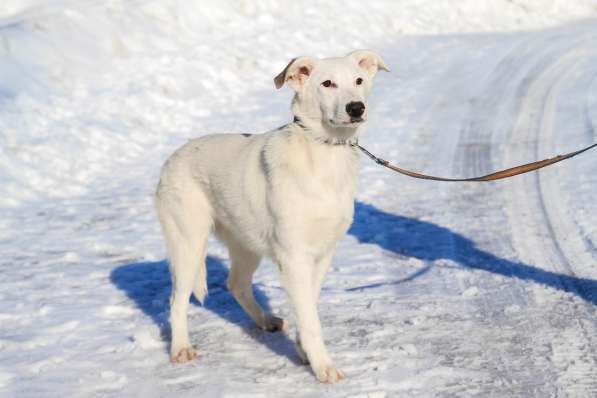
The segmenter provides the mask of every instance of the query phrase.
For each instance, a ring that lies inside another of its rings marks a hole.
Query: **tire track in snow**
[[[571,390],[578,394],[593,396],[597,393],[597,371],[595,357],[591,355],[591,348],[595,346],[595,312],[594,305],[589,302],[573,303],[576,316],[570,321],[568,317],[562,325],[562,333],[565,337],[560,337],[558,347],[554,348],[554,361],[563,371],[560,387],[567,391]],[[576,264],[584,263],[594,264],[594,258],[591,252],[587,251],[582,240],[573,239],[574,235],[579,235],[579,228],[570,220],[560,206],[562,195],[558,188],[554,173],[551,175],[543,173],[533,177],[537,198],[549,237],[549,244],[553,247],[552,251],[555,255],[550,256],[551,262],[554,269],[563,274],[576,277]],[[534,129],[538,137],[535,143],[535,152],[539,154],[539,148],[543,146],[540,133],[552,131],[550,119],[554,116],[555,89],[564,79],[559,79],[547,94],[542,112],[539,129]],[[561,283],[568,290],[586,298],[592,293],[578,280],[561,278]],[[544,133],[545,141],[550,143],[553,138]],[[560,261],[552,261],[557,257]],[[546,241],[544,247],[548,245]]]
[[[555,310],[547,313],[549,323],[554,330],[552,336],[545,336],[542,340],[551,347],[550,359],[558,370],[556,390],[558,394],[574,394],[580,396],[593,396],[596,392],[597,368],[591,351],[595,344],[594,305],[586,299],[589,295],[580,279],[576,278],[575,267],[581,259],[594,263],[593,254],[573,243],[578,241],[570,236],[579,234],[579,229],[566,215],[560,207],[563,197],[557,186],[556,169],[543,171],[512,180],[512,190],[510,208],[514,239],[517,247],[526,262],[537,264],[559,274],[560,290],[576,293],[585,300],[561,294],[535,288],[535,293],[540,295],[551,294]],[[578,48],[587,42],[587,37],[574,29],[562,35],[566,37],[560,44],[545,40],[545,48],[557,48],[551,56],[538,46],[538,66],[542,67],[541,73],[529,75],[530,85],[522,92],[522,101],[518,117],[509,141],[514,144],[512,150],[507,152],[508,165],[516,159],[534,158],[553,151],[553,120],[555,116],[555,103],[564,83],[576,77],[572,74],[578,61]],[[558,315],[558,309],[567,315]],[[521,224],[525,226],[522,230],[518,228]],[[539,301],[546,298],[540,296]]]
[[[548,380],[553,380],[553,372],[544,370],[538,374],[533,371],[540,365],[534,362],[535,355],[523,354],[533,350],[532,335],[539,326],[536,319],[531,317],[521,324],[516,317],[509,316],[511,312],[525,311],[529,305],[528,296],[522,282],[513,278],[507,278],[505,289],[500,279],[482,276],[473,280],[474,286],[485,293],[477,300],[479,311],[490,329],[498,329],[497,333],[493,331],[495,341],[500,341],[500,337],[511,335],[511,340],[501,344],[487,344],[482,355],[490,358],[487,363],[492,375],[501,382],[489,388],[488,394],[500,396],[513,394],[513,385],[519,385],[516,396],[544,396],[554,391]],[[491,156],[499,142],[494,141],[495,132],[511,128],[509,115],[519,107],[519,101],[507,101],[511,97],[528,86],[531,81],[521,78],[528,74],[532,75],[536,66],[523,62],[534,50],[534,38],[526,36],[512,45],[490,72],[478,89],[479,98],[470,102],[467,124],[461,131],[454,159],[455,174],[468,176],[488,173],[493,170]],[[507,258],[513,255],[513,245],[509,236],[504,236],[503,226],[508,224],[507,216],[503,211],[504,198],[501,194],[500,182],[488,185],[468,184],[453,190],[458,202],[470,204],[461,210],[472,224],[468,231],[478,245],[488,252]],[[456,243],[455,249],[461,257],[475,255]],[[477,262],[487,262],[491,259],[476,258]],[[499,263],[489,267],[501,267]],[[489,226],[485,220],[490,220]]]
[[[490,161],[492,152],[498,160],[503,158],[503,146],[499,135],[512,130],[512,117],[522,109],[532,88],[540,81],[544,70],[554,66],[567,67],[567,62],[561,60],[562,55],[570,53],[569,42],[583,43],[587,37],[578,39],[578,33],[572,29],[524,36],[523,42],[516,43],[491,72],[486,84],[481,87],[481,99],[471,101],[469,124],[461,132],[454,162],[456,175],[476,175],[490,172],[498,166],[491,167]],[[562,368],[554,369],[552,364],[545,361],[546,344],[536,337],[536,331],[554,329],[530,308],[529,316],[517,328],[516,337],[523,341],[517,341],[522,355],[513,358],[511,353],[494,352],[490,357],[499,359],[491,373],[508,383],[517,382],[524,387],[518,389],[520,396],[543,396],[569,390],[586,392],[593,391],[595,376],[594,360],[587,360],[587,365],[578,367],[580,373],[577,378],[585,381],[587,387],[573,388],[571,382],[554,383]],[[480,218],[471,228],[476,243],[481,244],[490,252],[507,253],[520,243],[504,236],[502,226],[508,224],[508,218],[501,209],[508,198],[495,192],[501,188],[499,184],[459,187],[455,194],[459,201],[468,204],[468,208],[462,207],[463,214],[472,219]],[[475,285],[488,292],[479,302],[480,312],[494,323],[492,327],[500,327],[504,320],[496,309],[506,305],[525,308],[529,305],[535,306],[520,280],[509,279],[507,288],[496,292],[494,279],[483,278],[474,281]],[[543,267],[549,264],[552,271],[575,276],[566,256],[561,249],[558,257],[567,267],[563,270],[545,261],[525,261],[528,265]],[[583,342],[578,345],[586,348],[577,357],[587,356],[594,345],[594,333],[581,327],[567,334],[582,331],[578,337]],[[520,159],[533,159],[540,155],[535,153],[526,157],[517,156],[504,162],[500,160],[499,165],[520,163]],[[577,315],[584,318],[594,310],[590,303],[583,302],[584,307],[576,311]],[[490,219],[495,226],[482,225],[484,213],[491,213]],[[491,390],[492,394],[512,393],[511,389],[502,390],[501,386]],[[505,318],[506,325],[503,329],[504,333],[518,320]],[[540,210],[550,227],[548,207],[544,206]],[[529,184],[512,188],[517,192],[527,192]],[[553,232],[549,239],[550,244],[558,246],[556,236]],[[466,253],[466,248],[454,248],[464,256],[475,253]],[[523,218],[517,217],[512,219],[515,229]],[[571,283],[572,279],[559,278],[562,285]],[[531,214],[538,209],[529,206],[526,213]],[[567,227],[567,231],[578,233],[578,228]],[[582,286],[565,287],[571,290],[580,290]],[[540,128],[531,129],[538,135]],[[536,146],[530,145],[537,153]],[[522,134],[512,134],[516,138]]]

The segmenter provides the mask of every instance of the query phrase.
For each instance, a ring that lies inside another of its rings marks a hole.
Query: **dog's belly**
[[[271,238],[273,231],[272,221],[265,205],[265,191],[263,182],[253,181],[250,189],[237,185],[232,189],[221,189],[213,195],[214,223],[216,236],[221,240],[241,246],[260,255],[269,255]]]

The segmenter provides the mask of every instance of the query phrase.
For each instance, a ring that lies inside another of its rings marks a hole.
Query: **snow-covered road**
[[[414,216],[442,226],[445,248],[440,250],[431,230],[422,233],[429,240],[424,250],[434,260],[442,257],[458,268],[458,272],[426,273],[426,285],[431,292],[446,283],[446,278],[459,285],[461,298],[456,305],[437,303],[441,308],[440,318],[462,317],[467,322],[449,330],[454,333],[446,347],[437,341],[431,352],[443,352],[443,360],[466,369],[484,370],[489,384],[476,380],[471,384],[480,388],[479,396],[594,396],[597,392],[595,309],[597,302],[597,267],[595,201],[589,197],[595,186],[595,154],[589,154],[580,160],[507,181],[483,185],[467,184],[442,185],[404,181],[397,187],[366,199],[395,214],[404,214],[405,203],[393,204],[404,185],[418,185],[408,203],[430,196],[422,212]],[[419,108],[413,127],[404,126],[404,131],[417,131],[416,137],[402,147],[399,158],[418,159],[413,164],[439,174],[472,176],[559,153],[595,142],[595,52],[590,48],[596,37],[594,22],[535,34],[435,40],[429,44],[430,57],[441,72],[429,81],[434,89],[427,91],[425,102],[432,105]],[[397,236],[387,247],[404,249]],[[473,387],[464,381],[458,394],[470,392]],[[462,312],[463,301],[473,306],[473,310]],[[395,104],[389,109],[398,109],[406,104]],[[417,70],[426,69],[415,63]]]
[[[289,92],[277,93],[260,80],[259,66],[274,74],[274,66],[238,59],[235,70],[222,69],[234,56],[216,51],[212,65],[204,60],[205,47],[161,48],[150,56],[123,56],[107,69],[85,64],[72,74],[59,62],[50,70],[27,64],[28,54],[20,44],[43,49],[38,39],[20,35],[27,27],[1,29],[5,54],[0,63],[9,76],[0,82],[0,253],[0,397],[120,396],[179,397],[256,396],[545,397],[597,397],[597,152],[590,152],[542,171],[495,183],[443,183],[406,179],[363,158],[354,224],[341,244],[322,292],[320,311],[329,350],[348,378],[335,386],[319,385],[294,352],[291,330],[274,335],[258,330],[226,291],[227,253],[216,241],[211,242],[208,263],[209,296],[204,307],[193,305],[190,312],[191,339],[201,354],[196,364],[171,366],[167,352],[167,313],[170,282],[151,197],[161,162],[187,138],[215,131],[256,131],[274,128],[288,120]],[[407,168],[436,175],[468,177],[574,150],[597,141],[597,21],[591,20],[533,32],[388,37],[378,49],[393,72],[379,75],[372,98],[369,130],[360,142],[368,149]],[[256,274],[256,295],[263,306],[289,319],[293,318],[273,265],[266,261]],[[377,37],[360,40],[353,37],[341,46],[372,46]],[[258,82],[248,89],[233,72],[241,70]],[[275,46],[257,49],[264,55],[277,53]],[[339,38],[330,33],[329,47]],[[242,45],[230,44],[241,55]]]

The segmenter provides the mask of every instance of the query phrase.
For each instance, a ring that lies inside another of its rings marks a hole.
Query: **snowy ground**
[[[422,1],[373,2],[366,11],[360,1],[329,2],[301,7],[299,2],[236,2],[116,1],[7,1],[0,8],[0,397],[121,396],[211,396],[592,397],[597,395],[597,163],[592,152],[540,172],[490,184],[446,184],[405,179],[363,159],[354,226],[341,244],[322,294],[320,309],[329,350],[349,378],[335,386],[318,385],[307,367],[298,364],[289,333],[268,334],[257,329],[226,291],[227,253],[215,240],[209,248],[209,297],[204,308],[195,304],[190,311],[191,339],[202,355],[194,365],[170,366],[167,353],[167,307],[170,283],[151,197],[160,166],[169,153],[189,138],[212,132],[269,130],[289,121],[289,90],[275,92],[271,78],[295,55],[338,55],[363,46],[380,51],[393,73],[379,75],[372,99],[369,132],[360,140],[368,149],[409,169],[449,176],[471,176],[577,149],[597,140],[597,21],[579,19],[597,16],[597,3],[590,1]],[[293,318],[273,265],[266,261],[256,275],[256,294],[264,306],[289,319]]]

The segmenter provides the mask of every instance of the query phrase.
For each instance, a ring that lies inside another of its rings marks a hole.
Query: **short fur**
[[[183,363],[198,356],[188,340],[187,313],[191,292],[202,302],[207,292],[205,259],[208,234],[212,232],[229,248],[231,263],[228,288],[242,307],[261,328],[271,331],[282,330],[285,321],[263,311],[253,296],[251,281],[262,257],[267,256],[279,266],[283,285],[295,310],[297,322],[297,350],[302,359],[310,364],[318,380],[331,383],[343,378],[344,374],[335,367],[324,346],[317,306],[321,286],[337,244],[352,222],[357,175],[358,153],[353,147],[337,143],[356,139],[363,130],[367,116],[366,99],[378,68],[388,70],[382,59],[372,51],[360,50],[340,58],[318,59],[303,56],[292,60],[275,81],[278,88],[287,82],[296,92],[292,105],[296,121],[275,130],[257,135],[237,134],[211,135],[192,140],[175,152],[164,164],[156,195],[156,204],[167,247],[173,284],[171,300],[171,361]],[[365,106],[363,115],[350,115],[346,105],[359,102]]]

